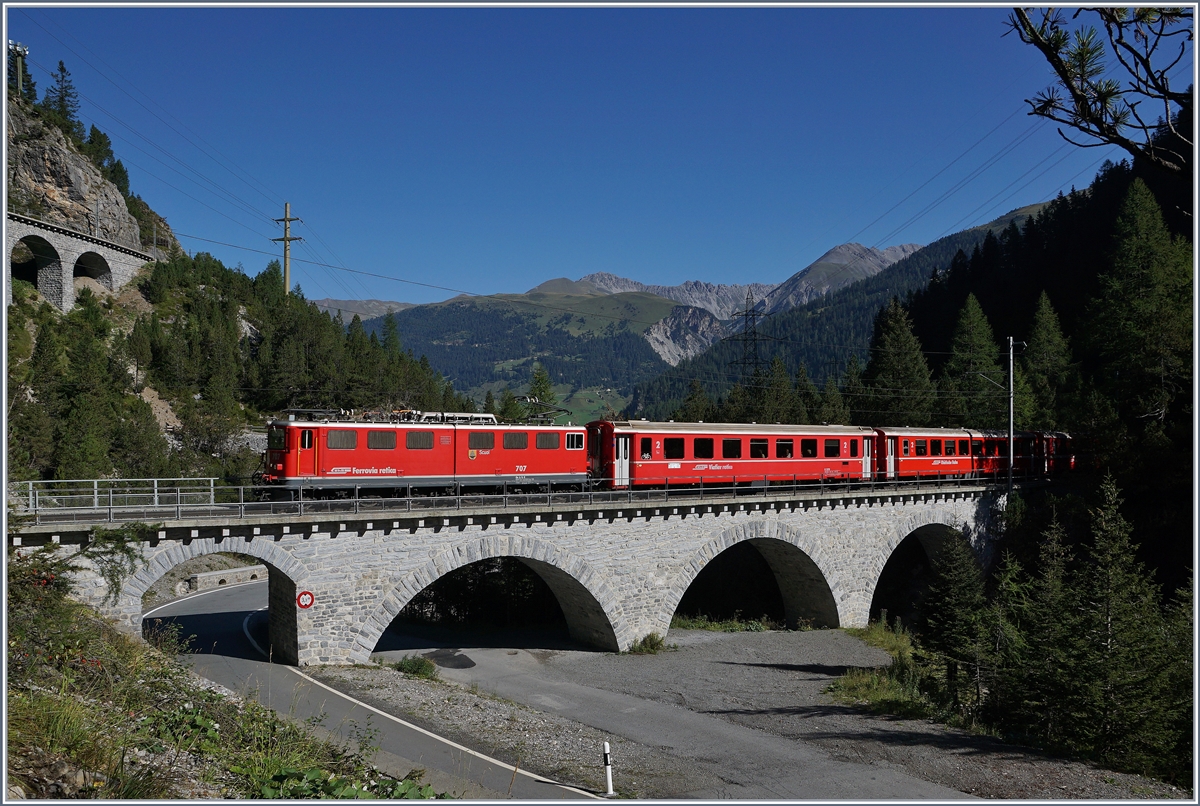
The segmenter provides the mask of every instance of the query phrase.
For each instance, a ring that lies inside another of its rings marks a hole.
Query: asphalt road
[[[265,580],[197,594],[145,612],[146,624],[156,619],[179,625],[183,636],[195,636],[191,643],[193,654],[184,657],[199,675],[299,721],[322,716],[320,728],[354,747],[357,737],[372,729],[377,735],[371,743],[380,746],[373,762],[386,772],[401,777],[416,767],[427,770],[424,780],[437,790],[472,799],[588,799],[596,796],[548,780],[513,767],[452,742],[336,692],[293,667],[267,663],[258,647],[265,644],[267,589]]]

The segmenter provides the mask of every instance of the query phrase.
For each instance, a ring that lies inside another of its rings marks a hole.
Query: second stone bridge
[[[78,580],[80,595],[129,629],[140,631],[143,593],[169,569],[195,556],[230,551],[257,559],[268,567],[270,639],[275,659],[300,665],[367,662],[383,632],[412,598],[440,578],[465,565],[490,558],[515,557],[536,572],[557,598],[574,639],[610,651],[624,650],[650,632],[666,636],[677,605],[702,569],[728,548],[747,541],[762,555],[775,577],[790,624],[805,620],[818,627],[865,626],[883,569],[901,543],[912,537],[930,558],[949,535],[965,535],[984,562],[988,557],[993,509],[1003,501],[994,490],[981,486],[949,490],[825,495],[814,493],[659,504],[465,512],[455,511],[345,517],[250,518],[223,522],[172,522],[140,546],[145,565],[125,581],[114,604],[98,575],[85,571]],[[67,544],[83,538],[46,525],[26,532],[25,545],[46,541]]]

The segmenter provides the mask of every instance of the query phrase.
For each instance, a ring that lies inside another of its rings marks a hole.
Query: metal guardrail
[[[879,481],[820,481],[778,480],[747,486],[704,487],[675,485],[649,489],[531,492],[492,494],[469,493],[404,497],[371,496],[368,488],[355,489],[353,495],[339,498],[307,498],[303,489],[296,500],[260,500],[263,487],[220,487],[212,479],[130,480],[87,482],[87,486],[54,490],[37,488],[38,484],[66,484],[70,482],[17,482],[9,484],[9,500],[17,502],[13,514],[30,518],[33,524],[86,524],[136,521],[157,522],[174,520],[237,519],[251,517],[328,515],[333,514],[402,514],[441,511],[544,507],[550,510],[583,506],[728,499],[796,497],[816,499],[834,497],[922,493],[1007,484],[1007,473],[963,478],[946,477]],[[195,482],[188,485],[164,486],[161,482]]]

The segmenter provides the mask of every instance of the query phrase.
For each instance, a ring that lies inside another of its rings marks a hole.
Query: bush
[[[418,678],[434,680],[438,678],[439,671],[436,665],[429,659],[418,655],[407,655],[394,664],[394,668],[407,675]]]
[[[652,632],[647,635],[633,642],[628,650],[629,654],[656,654],[664,649],[673,648],[666,645],[661,635],[656,632]]]

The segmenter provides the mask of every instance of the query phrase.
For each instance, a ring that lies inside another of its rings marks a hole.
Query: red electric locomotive
[[[608,488],[710,484],[760,484],[827,479],[870,480],[872,429],[852,426],[800,425],[717,424],[633,421],[596,421],[588,424],[590,468],[593,480]]]
[[[489,488],[550,486],[582,488],[587,479],[585,429],[581,426],[499,424],[493,415],[434,412],[404,412],[378,421],[350,419],[335,412],[295,412],[286,420],[272,420],[268,426],[268,443],[262,480],[266,484],[293,490],[298,488],[340,491],[363,489],[407,493],[416,490],[448,490],[460,487]]]

